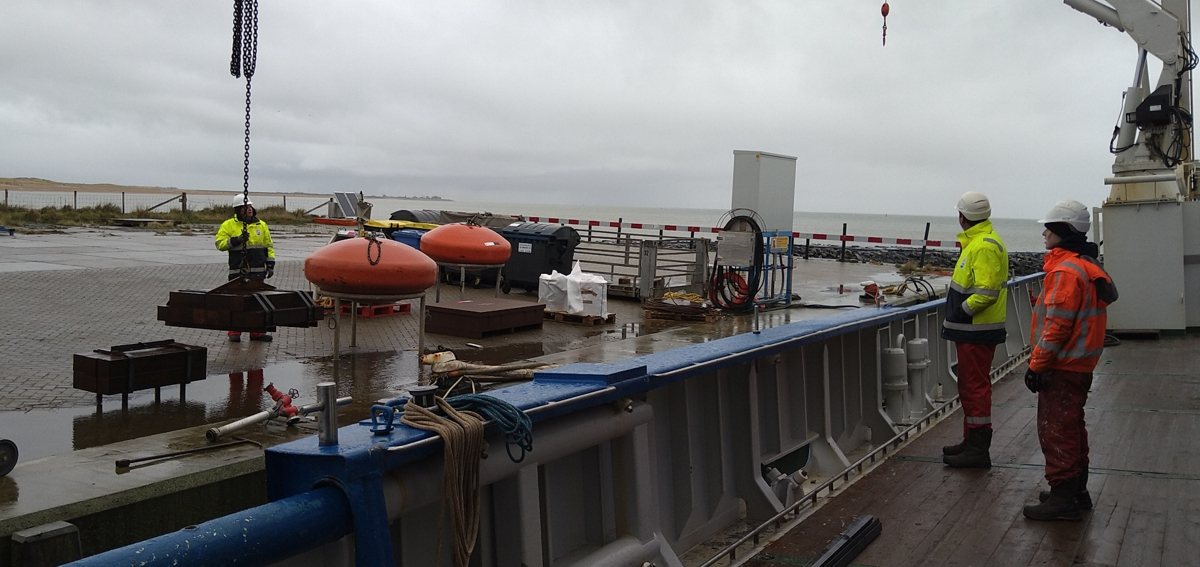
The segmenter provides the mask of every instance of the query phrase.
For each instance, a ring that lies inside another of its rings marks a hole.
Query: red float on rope
[[[886,29],[887,31],[886,19],[889,14],[890,10],[889,4],[886,2],[884,2],[881,8],[881,13],[884,19],[883,26],[883,37],[882,39],[884,47],[886,44]]]

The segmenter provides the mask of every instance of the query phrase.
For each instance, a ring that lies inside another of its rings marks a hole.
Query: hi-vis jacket
[[[1009,271],[1007,250],[1002,240],[994,231],[990,220],[986,220],[971,227],[957,236],[963,248],[954,270],[951,284],[946,301],[947,309],[941,333],[942,338],[960,343],[999,344],[1006,340],[1005,322],[1007,291],[1004,287]]]
[[[1053,248],[1045,255],[1043,290],[1035,306],[1029,342],[1033,345],[1029,366],[1034,372],[1041,373],[1051,370],[1062,370],[1085,373],[1093,371],[1103,350],[1106,325],[1106,306],[1117,299],[1117,293],[1110,276],[1091,258],[1060,248]]]
[[[253,279],[265,279],[267,270],[274,268],[275,256],[272,239],[265,222],[255,219],[247,224],[235,217],[223,222],[215,236],[215,243],[218,250],[228,251],[229,279],[233,279],[239,276],[242,265],[243,253],[248,257],[249,277]],[[229,238],[242,236],[244,226],[249,238],[247,242],[233,246],[229,246]]]

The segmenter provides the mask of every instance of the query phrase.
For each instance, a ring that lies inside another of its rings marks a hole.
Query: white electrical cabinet
[[[754,151],[735,150],[732,199],[732,209],[748,209],[756,212],[763,221],[765,226],[759,227],[764,231],[792,232],[794,207],[797,157]]]
[[[1183,205],[1183,231],[1184,239],[1183,260],[1185,288],[1186,326],[1190,328],[1200,328],[1200,201],[1185,201]]]

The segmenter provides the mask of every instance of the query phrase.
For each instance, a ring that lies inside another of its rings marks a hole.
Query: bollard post
[[[125,195],[125,191],[121,192],[121,202],[122,214],[126,214]]]
[[[844,262],[845,258],[846,242],[844,238],[847,234],[847,223],[843,223],[842,235],[839,262]]]
[[[185,215],[187,214],[187,198],[186,193],[181,193],[181,213]]]
[[[810,239],[806,237],[805,242],[804,255],[804,259],[807,260],[809,259],[810,249]]]
[[[925,228],[921,252],[920,259],[918,267],[920,269],[924,267],[925,263],[926,251],[930,228],[930,224],[928,221]]]
[[[76,190],[74,191],[73,192],[73,210],[78,210],[78,191]]]
[[[322,382],[317,384],[319,403],[322,405],[318,420],[319,446],[338,445],[337,404],[337,385],[332,382]]]
[[[282,200],[283,198],[283,208],[285,212],[287,211],[286,198],[286,194],[284,194]]]

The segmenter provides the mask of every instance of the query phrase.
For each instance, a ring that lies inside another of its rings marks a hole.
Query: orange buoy
[[[389,296],[417,294],[436,284],[437,264],[424,254],[411,247],[391,240],[360,238],[353,238],[328,244],[308,256],[305,261],[304,272],[306,278],[323,291],[352,294]]]
[[[511,245],[499,234],[487,227],[460,223],[444,225],[431,230],[421,236],[421,251],[437,262],[482,265],[497,265],[506,263],[511,255]]]

